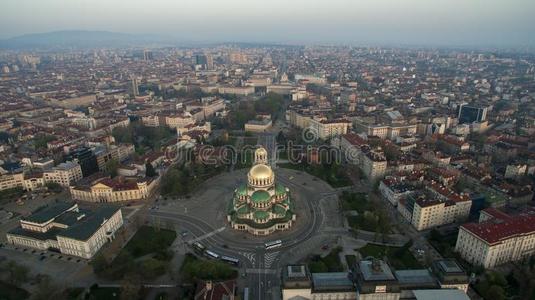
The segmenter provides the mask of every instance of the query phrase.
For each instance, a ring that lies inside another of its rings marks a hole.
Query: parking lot
[[[31,270],[32,275],[43,274],[49,275],[57,281],[67,286],[76,283],[80,275],[88,272],[80,272],[86,268],[90,272],[91,268],[86,260],[75,257],[63,255],[63,254],[50,251],[45,251],[28,248],[18,247],[3,244],[0,248],[0,260],[5,261],[12,260],[19,264],[24,265]]]

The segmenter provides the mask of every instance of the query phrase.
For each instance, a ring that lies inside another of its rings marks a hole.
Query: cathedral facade
[[[275,184],[275,175],[271,168],[267,162],[267,151],[263,148],[259,148],[255,151],[254,158],[254,164],[247,175],[247,184],[241,186],[236,189],[229,207],[229,212],[227,218],[233,228],[237,230],[246,231],[255,235],[268,235],[276,231],[289,229],[295,220],[289,189],[280,184]]]

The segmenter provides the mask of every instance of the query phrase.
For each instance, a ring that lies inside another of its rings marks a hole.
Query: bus
[[[206,250],[205,253],[206,256],[210,258],[217,259],[219,259],[220,255],[212,251],[208,250]]]
[[[265,249],[269,249],[276,248],[282,246],[282,242],[281,240],[278,240],[274,241],[265,243]]]
[[[206,249],[206,247],[205,246],[198,242],[194,242],[192,245],[194,249],[195,250],[200,253],[203,253]]]
[[[221,260],[227,263],[232,264],[236,266],[240,265],[239,264],[239,259],[231,257],[225,256],[221,256]]]

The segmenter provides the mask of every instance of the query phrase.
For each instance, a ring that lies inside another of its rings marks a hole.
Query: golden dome
[[[252,167],[249,172],[249,178],[256,180],[260,180],[272,178],[273,174],[273,172],[270,167],[264,164],[257,164]]]
[[[261,156],[267,156],[267,152],[265,148],[261,147],[260,147],[256,149],[255,152],[255,156],[263,155]]]

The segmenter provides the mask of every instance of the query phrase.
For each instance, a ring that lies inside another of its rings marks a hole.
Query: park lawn
[[[126,251],[130,253],[134,258],[136,258],[168,248],[173,242],[176,238],[176,233],[174,230],[160,229],[159,230],[153,227],[146,226],[142,226],[136,233],[124,248],[122,251]]]
[[[349,186],[353,185],[351,181],[344,172],[337,167],[331,167],[336,165],[332,164],[330,168],[326,168],[321,165],[314,165],[312,164],[308,165],[289,163],[278,164],[282,168],[286,168],[306,172],[311,175],[319,178],[326,182],[330,185],[335,188]]]
[[[120,294],[121,292],[120,288],[114,287],[94,287],[90,289],[90,292],[86,299],[90,299],[107,300],[112,299],[120,299]]]
[[[360,215],[356,216],[347,216],[348,221],[348,225],[352,228],[356,230],[362,230],[366,231],[375,232],[378,230],[377,225],[377,223],[371,222],[367,220],[364,216]]]
[[[7,189],[2,191],[0,194],[0,204],[2,205],[7,204],[11,202],[18,200],[23,194],[24,196],[24,192],[22,188],[10,188],[12,189]]]
[[[395,247],[385,246],[373,244],[368,244],[361,248],[356,250],[360,252],[363,258],[369,257],[370,256],[378,259],[382,259],[386,256],[388,259],[390,265],[396,269],[400,270],[403,269],[419,269],[423,266],[419,263],[406,246],[400,247]]]
[[[252,151],[240,151],[237,156],[237,160],[235,166],[236,169],[250,168],[253,165],[254,155]]]
[[[77,287],[75,288],[67,288],[64,293],[66,294],[68,300],[69,299],[79,299],[79,298],[84,291],[86,289],[81,287]]]
[[[185,281],[190,282],[194,282],[199,279],[204,280],[227,280],[236,278],[238,275],[237,271],[227,264],[221,261],[216,260],[198,259],[195,255],[191,254],[186,254],[185,258],[180,269],[180,275]]]
[[[341,205],[343,210],[346,211],[354,210],[361,214],[370,209],[370,204],[365,193],[357,193],[343,192],[341,196]]]
[[[338,254],[343,250],[339,247],[331,250],[329,254],[322,258],[320,255],[315,255],[309,258],[308,263],[308,267],[311,273],[335,272],[341,272],[345,270],[341,262]]]
[[[21,300],[28,299],[30,294],[25,290],[17,287],[14,285],[1,281],[0,282],[0,299],[5,300],[3,299],[10,300]]]
[[[444,257],[455,257],[455,251],[454,251],[457,239],[458,231],[456,231],[446,234],[440,234],[437,230],[433,230],[430,235],[429,239],[428,239],[432,246]]]
[[[355,255],[346,255],[345,257],[348,267],[351,268],[356,265],[357,260]]]

